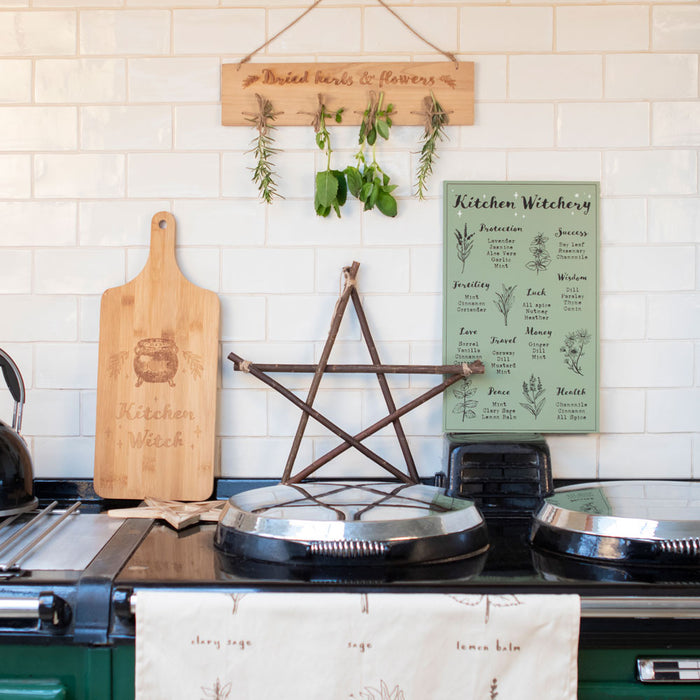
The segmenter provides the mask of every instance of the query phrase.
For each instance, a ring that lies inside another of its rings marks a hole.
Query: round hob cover
[[[485,522],[472,500],[448,497],[442,489],[420,484],[404,484],[393,482],[324,482],[285,484],[247,491],[229,498],[217,528],[214,543],[224,554],[262,561],[307,564],[317,562],[326,565],[375,565],[417,563],[448,560],[476,555],[488,548]]]
[[[594,482],[561,488],[545,499],[535,515],[530,540],[538,547],[565,554],[592,559],[624,561],[633,564],[667,564],[700,565],[700,482],[633,480],[629,481]]]

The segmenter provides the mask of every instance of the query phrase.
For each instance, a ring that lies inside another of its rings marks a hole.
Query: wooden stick
[[[327,364],[324,372],[331,373],[405,374],[448,375],[464,373],[464,366],[460,364],[440,365],[360,364]],[[317,366],[316,364],[250,363],[246,368],[251,367],[267,373],[315,373]],[[470,371],[465,374],[484,374],[484,366],[479,360],[466,364]],[[228,359],[232,360],[235,370],[243,371],[240,365],[229,354]]]
[[[402,416],[444,391],[451,385],[463,378],[464,374],[456,374],[447,378],[440,384],[432,388],[413,400],[354,436],[353,439],[357,441],[363,440],[381,429],[398,418]],[[340,445],[316,460],[310,465],[290,479],[288,483],[298,483],[304,479],[326,463],[347,450],[351,445],[347,444]]]
[[[332,318],[329,333],[307,395],[306,406],[311,407],[315,399],[326,365],[339,330],[340,324],[352,290],[360,263],[354,261],[350,267],[344,268],[345,280],[345,286],[336,304]],[[302,412],[281,480],[284,484],[290,477],[294,464],[308,420],[309,415],[306,411]]]
[[[160,507],[140,506],[127,508],[111,509],[107,511],[107,516],[115,518],[159,519],[163,517],[163,512]],[[202,511],[191,511],[197,514],[199,521],[211,522],[215,522],[219,520],[223,508],[214,508]],[[191,512],[187,510],[183,512],[187,515]]]
[[[254,376],[278,392],[303,411],[305,415],[312,417],[347,443],[346,449],[352,446],[393,475],[407,483],[413,483],[410,478],[377,454],[372,451],[352,436],[344,431],[331,421],[314,409],[307,403],[303,401],[285,387],[267,375],[249,365],[249,372]],[[294,483],[302,479],[288,477],[282,483]],[[235,361],[244,362],[243,358],[231,353]],[[461,379],[461,375],[455,378]]]
[[[200,521],[215,522],[219,520],[225,504],[223,500],[194,502],[165,501],[157,499],[146,499],[144,503],[149,504],[136,507],[113,509],[107,510],[107,516],[115,518],[135,518],[164,519],[178,530]]]
[[[371,360],[376,366],[381,364],[378,351],[374,342],[371,331],[357,290],[354,286],[351,292],[351,297],[365,342],[367,346]],[[416,484],[420,480],[414,460],[404,431],[398,416],[393,422],[394,429],[404,458],[409,476]],[[390,414],[396,412],[396,406],[385,375],[377,372],[376,376],[388,410]]]

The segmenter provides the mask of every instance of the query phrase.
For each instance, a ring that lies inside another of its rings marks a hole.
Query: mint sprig
[[[359,133],[360,148],[355,157],[358,166],[347,166],[344,171],[347,182],[347,188],[352,195],[364,203],[364,211],[371,210],[376,206],[379,211],[386,216],[393,217],[397,216],[397,203],[392,193],[398,186],[390,184],[390,177],[380,166],[376,158],[376,148],[377,136],[387,141],[392,123],[393,104],[389,104],[382,110],[383,92],[377,97],[372,93],[367,107],[364,111]],[[368,163],[365,153],[365,144],[371,146],[372,160]]]

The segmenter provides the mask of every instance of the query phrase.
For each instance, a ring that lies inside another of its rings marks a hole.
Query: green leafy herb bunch
[[[377,138],[388,139],[392,122],[393,104],[389,104],[383,109],[384,94],[380,92],[378,98],[373,91],[363,115],[359,133],[360,148],[355,157],[358,166],[347,166],[344,171],[350,193],[364,203],[364,210],[371,210],[376,206],[381,213],[390,217],[395,217],[397,213],[397,203],[392,193],[397,186],[390,184],[390,176],[386,174],[377,161],[376,146]],[[366,146],[371,147],[371,161],[369,163],[365,153]]]
[[[317,173],[315,181],[315,193],[314,204],[316,213],[320,216],[327,217],[333,209],[340,219],[340,208],[345,204],[347,197],[347,185],[343,171],[331,169],[331,156],[332,152],[330,135],[325,122],[330,119],[338,123],[342,122],[342,108],[334,112],[329,112],[323,102],[322,95],[318,94],[319,106],[314,116],[313,126],[316,133],[316,143],[319,149],[325,153],[327,158],[326,169]]]

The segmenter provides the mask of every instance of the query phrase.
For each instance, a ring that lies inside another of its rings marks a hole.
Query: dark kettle
[[[21,374],[16,364],[7,353],[0,349],[0,366],[7,385],[15,401],[11,427],[0,420],[0,517],[35,509],[37,501],[33,494],[33,473],[31,457],[26,443],[20,434],[23,407],[25,400],[25,388]]]

